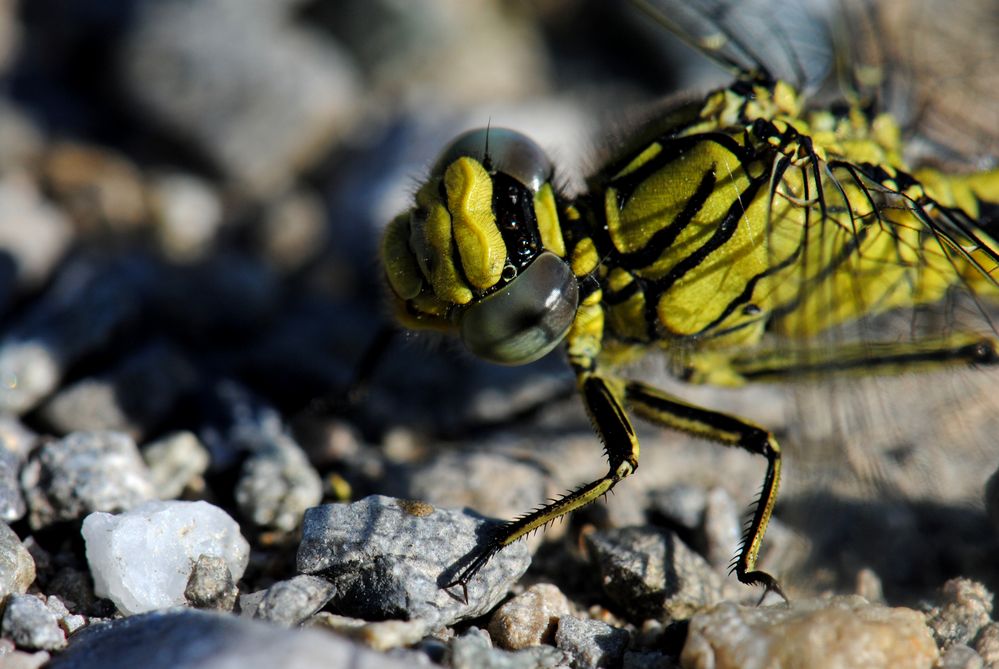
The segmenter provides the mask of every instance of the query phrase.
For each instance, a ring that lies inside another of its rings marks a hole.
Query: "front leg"
[[[603,443],[609,464],[607,474],[526,515],[501,526],[488,542],[478,548],[473,560],[445,588],[460,586],[467,597],[467,586],[472,577],[501,549],[530,533],[547,525],[560,517],[592,502],[609,492],[619,481],[633,473],[638,466],[639,442],[621,401],[623,384],[615,379],[590,371],[579,372],[577,383],[587,411],[595,430]]]

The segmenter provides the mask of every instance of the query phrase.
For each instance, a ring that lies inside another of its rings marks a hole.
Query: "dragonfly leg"
[[[628,382],[624,389],[625,402],[637,415],[658,425],[691,434],[726,445],[735,446],[765,457],[767,461],[767,469],[759,497],[753,506],[751,519],[746,529],[741,546],[732,566],[737,577],[742,583],[762,586],[786,599],[776,579],[764,571],[755,569],[759,552],[777,498],[781,467],[781,449],[771,433],[763,428],[740,418],[692,405],[661,390],[640,382]]]
[[[734,356],[727,361],[732,371],[745,381],[778,381],[813,376],[825,377],[831,374],[889,375],[906,372],[925,371],[951,366],[982,366],[999,364],[999,342],[992,338],[971,334],[956,334],[946,338],[917,340],[909,342],[875,342],[849,343],[813,349],[760,351],[750,355]]]
[[[619,481],[633,473],[638,466],[639,442],[621,402],[621,382],[592,371],[586,371],[579,374],[578,386],[595,430],[604,444],[609,466],[607,474],[526,515],[502,525],[476,552],[471,562],[450,582],[444,585],[445,589],[458,586],[467,594],[468,583],[493,555],[506,546],[551,523],[560,517],[592,502],[609,492]]]

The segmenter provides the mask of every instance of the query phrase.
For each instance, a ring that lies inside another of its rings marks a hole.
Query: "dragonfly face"
[[[383,240],[384,266],[400,318],[409,326],[457,332],[470,353],[499,364],[525,364],[546,355],[563,340],[575,316],[579,294],[578,283],[568,263],[562,259],[565,254],[554,193],[551,186],[552,166],[540,147],[524,135],[506,129],[479,129],[462,134],[441,153],[426,184],[416,193],[416,207],[392,221]]]

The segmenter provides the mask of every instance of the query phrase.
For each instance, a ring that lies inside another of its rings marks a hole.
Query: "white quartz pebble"
[[[111,599],[120,611],[129,615],[185,604],[184,592],[193,566],[200,555],[220,556],[227,562],[234,581],[242,576],[248,563],[249,545],[240,533],[238,524],[223,510],[206,502],[152,501],[117,515],[101,512],[92,513],[83,520],[82,533],[86,543],[86,554],[94,580],[96,595]]]

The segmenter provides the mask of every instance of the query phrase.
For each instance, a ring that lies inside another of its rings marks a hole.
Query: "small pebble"
[[[242,514],[259,526],[290,533],[298,527],[306,510],[318,504],[322,498],[322,482],[319,475],[310,463],[299,445],[289,436],[280,435],[266,439],[254,446],[252,454],[244,461],[235,492],[236,501]]]
[[[99,625],[93,625],[78,633],[65,651],[54,658],[48,669],[105,669],[109,667],[140,667],[148,669],[270,669],[277,667],[308,669],[323,667],[349,667],[353,669],[412,669],[412,665],[372,651],[357,643],[323,631],[290,629],[229,615],[188,609],[180,609],[134,616]]]
[[[329,232],[325,220],[326,214],[322,200],[316,194],[299,190],[286,194],[269,204],[258,232],[258,242],[264,255],[272,266],[284,273],[299,269],[316,258],[325,246]]]
[[[184,595],[194,565],[201,555],[212,555],[224,557],[234,581],[242,577],[248,563],[249,545],[240,533],[238,524],[222,510],[206,502],[152,501],[117,516],[106,513],[93,513],[84,519],[82,533],[86,543],[87,559],[94,577],[95,592],[98,596],[110,598],[121,612],[131,615],[165,607],[181,605],[186,602]]]
[[[39,435],[27,427],[14,415],[7,413],[0,413],[0,447],[16,456],[19,461],[24,462],[39,442]]]
[[[24,594],[35,579],[35,565],[34,560],[17,535],[6,523],[0,523],[0,602],[9,594]]]
[[[488,531],[497,526],[467,512],[437,509],[423,502],[401,500],[380,496],[372,496],[351,504],[329,504],[309,509],[305,514],[298,556],[298,570],[302,573],[320,575],[334,583],[338,591],[333,601],[337,611],[360,618],[377,620],[391,618],[424,619],[433,624],[444,625],[486,614],[505,596],[509,588],[526,570],[529,564],[527,548],[522,542],[515,543],[493,556],[468,584],[466,604],[460,587],[441,588],[468,559]]]
[[[570,614],[570,607],[568,599],[556,586],[549,584],[536,584],[502,605],[493,615],[490,621],[488,630],[493,641],[500,647],[510,650],[515,650],[552,642],[560,617]]]
[[[586,544],[591,554],[591,559],[599,569],[604,592],[633,619],[639,621],[651,618],[685,619],[704,606],[720,601],[722,583],[720,577],[710,565],[669,531],[648,527],[629,527],[593,532],[585,535]]]
[[[958,643],[950,646],[942,655],[933,669],[984,669],[985,665],[982,658],[974,649],[967,645],[962,643]]]
[[[33,650],[58,650],[66,646],[66,636],[59,624],[58,616],[49,609],[43,601],[35,596],[14,594],[7,599],[1,626],[3,635],[13,640],[19,648]]]
[[[157,236],[165,255],[173,261],[188,262],[203,258],[213,247],[222,222],[222,204],[216,191],[206,182],[189,174],[175,172],[156,175],[150,181],[150,199],[157,226]]]
[[[993,609],[993,594],[982,584],[965,578],[955,578],[947,581],[942,587],[940,593],[940,604],[933,608],[927,616],[927,622],[939,646],[945,650],[954,644],[970,644],[982,628],[991,622],[991,616]]]
[[[450,665],[453,669],[561,669],[569,665],[570,659],[564,651],[548,646],[537,646],[514,651],[493,648],[487,634],[473,627],[460,637],[454,639],[451,644]]]
[[[81,615],[71,613],[65,603],[57,595],[49,595],[46,599],[46,607],[55,614],[60,627],[68,637],[72,633],[81,628],[87,624],[86,618]]]
[[[370,622],[359,619],[324,612],[320,612],[309,620],[310,625],[329,629],[337,633],[354,639],[373,649],[381,651],[411,646],[423,640],[430,630],[428,624],[422,620],[391,620]]]
[[[630,638],[627,630],[616,628],[597,620],[583,620],[570,616],[562,616],[559,621],[555,637],[556,646],[567,653],[574,669],[596,669],[600,667],[609,667],[620,666]]]
[[[150,477],[160,499],[174,499],[180,497],[186,488],[201,488],[202,478],[208,468],[211,459],[208,450],[192,432],[181,431],[164,436],[142,448],[142,455],[149,469]]]
[[[863,667],[867,669],[930,669],[938,659],[938,651],[922,614],[913,610],[872,605],[857,596],[824,600],[797,600],[790,606],[743,607],[727,602],[695,615],[690,621],[687,637],[681,656],[682,666],[711,667],[718,669],[765,669],[771,667],[807,667],[811,669],[837,669],[841,667]]]
[[[127,510],[153,498],[155,494],[147,469],[132,438],[120,432],[78,432],[43,445],[33,453],[20,474],[29,510],[29,523],[33,529],[38,529],[59,521],[75,520],[93,511],[117,512]]]
[[[980,655],[987,666],[992,667],[994,666],[999,667],[999,622],[992,621],[985,625],[979,632],[973,644],[974,649]]]
[[[202,554],[198,557],[193,566],[184,593],[184,597],[190,606],[199,609],[222,611],[230,611],[234,608],[238,593],[228,564],[223,556]]]
[[[4,669],[39,669],[47,664],[52,657],[50,653],[46,651],[38,651],[34,653],[29,653],[21,651],[13,651],[12,653],[0,655],[0,659],[2,659],[2,665]]]
[[[321,609],[335,595],[336,589],[329,581],[315,576],[299,575],[287,580],[276,583],[269,587],[256,607],[252,617],[289,626],[298,625]]]

